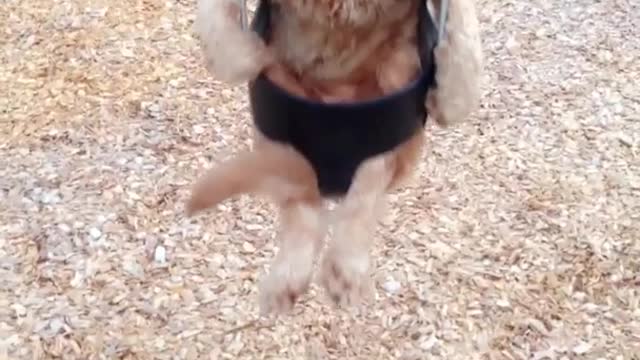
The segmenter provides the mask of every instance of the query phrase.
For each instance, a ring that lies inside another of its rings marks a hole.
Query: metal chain
[[[239,0],[241,8],[240,7],[241,13],[241,27],[244,31],[248,29],[248,15],[247,0]]]
[[[439,17],[438,26],[438,35],[439,41],[443,40],[445,35],[445,29],[448,16],[449,2],[448,0],[441,0],[440,5]]]

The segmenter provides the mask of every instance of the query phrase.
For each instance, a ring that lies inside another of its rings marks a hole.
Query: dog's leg
[[[267,66],[273,62],[273,55],[254,31],[242,29],[240,18],[241,5],[238,0],[199,0],[194,28],[201,41],[208,70],[219,80],[232,84],[236,84],[252,80]]]
[[[426,100],[426,106],[431,117],[441,126],[453,125],[466,119],[478,104],[481,93],[481,79],[483,63],[479,24],[474,3],[475,0],[449,0],[448,20],[445,29],[445,37],[435,49],[435,58],[437,69],[436,77],[437,87],[431,90]],[[434,5],[439,14],[440,0],[434,0]]]
[[[424,139],[424,133],[420,130],[410,139],[392,152],[369,159],[362,163],[355,175],[351,186],[341,205],[338,209],[337,219],[334,229],[334,237],[323,260],[320,280],[334,303],[341,306],[352,306],[370,294],[372,289],[369,274],[370,260],[369,253],[374,237],[379,213],[383,211],[386,192],[406,178],[417,162]],[[415,46],[408,42],[395,47],[389,58],[378,67],[377,77],[380,88],[386,94],[406,86],[415,76],[420,69],[419,58]]]
[[[326,232],[326,223],[322,200],[317,184],[316,174],[310,164],[303,156],[293,149],[268,140],[256,133],[256,149],[260,156],[262,164],[272,163],[269,175],[257,191],[268,195],[276,202],[280,211],[280,230],[278,236],[279,251],[272,263],[269,272],[262,280],[260,286],[260,303],[261,313],[283,313],[289,311],[301,295],[308,289],[313,269],[314,263]]]
[[[371,293],[372,289],[369,274],[370,260],[369,253],[374,237],[379,213],[383,210],[386,191],[395,186],[408,176],[417,161],[424,139],[424,133],[420,130],[408,141],[392,152],[369,159],[362,163],[355,175],[351,186],[338,212],[338,220],[335,224],[333,240],[323,260],[320,280],[331,298],[337,305],[346,306],[354,305]],[[378,84],[384,94],[399,90],[413,79],[420,67],[419,58],[415,46],[408,42],[406,44],[401,42],[394,50],[389,58],[378,67],[377,76]]]
[[[367,160],[359,168],[354,177],[352,185],[338,210],[333,239],[323,260],[320,275],[320,281],[333,301],[338,305],[348,306],[353,305],[369,295],[372,289],[369,274],[370,259],[369,252],[373,243],[377,222],[384,211],[386,192],[391,191],[398,186],[412,174],[416,164],[420,158],[425,140],[424,131],[418,131],[406,142],[393,151]]]
[[[263,280],[260,287],[260,303],[262,312],[284,312],[290,309],[298,297],[305,292],[309,284],[314,261],[325,232],[322,203],[313,169],[306,159],[292,148],[268,140],[256,133],[256,145],[254,150],[240,155],[211,170],[197,182],[187,205],[187,211],[189,215],[210,207],[232,196],[244,193],[253,193],[267,196],[279,205],[281,212],[281,228],[279,236],[280,249],[272,264],[270,273]]]
[[[325,229],[322,206],[319,198],[311,201],[290,201],[280,205],[281,217],[281,228],[279,236],[279,251],[271,265],[270,271],[260,283],[260,306],[262,314],[273,313],[279,314],[291,310],[298,298],[308,290],[315,261],[325,233]]]
[[[349,306],[357,304],[361,299],[369,296],[372,290],[369,274],[370,261],[369,252],[373,241],[377,220],[376,214],[383,204],[385,192],[393,178],[393,165],[389,155],[385,154],[365,161],[356,172],[353,182],[341,205],[337,210],[337,218],[334,224],[334,231],[333,238],[322,262],[320,281],[335,304],[342,306]]]

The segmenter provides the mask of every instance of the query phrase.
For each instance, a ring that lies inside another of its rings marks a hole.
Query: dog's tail
[[[192,215],[199,211],[209,208],[229,198],[246,193],[255,193],[267,195],[273,197],[278,201],[284,201],[295,198],[301,198],[318,197],[317,182],[313,169],[304,157],[291,148],[269,142],[269,146],[263,146],[256,150],[244,153],[208,171],[195,185],[186,207],[187,215]]]

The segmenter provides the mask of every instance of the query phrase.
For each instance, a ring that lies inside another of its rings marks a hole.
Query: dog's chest
[[[321,80],[342,79],[356,73],[374,69],[363,69],[380,50],[387,43],[399,32],[397,28],[403,26],[407,16],[412,16],[413,1],[401,0],[370,0],[366,1],[350,0],[336,0],[330,1],[314,0],[292,3],[288,0],[277,0],[278,4],[272,13],[272,29],[271,46],[275,49],[282,61],[299,74]]]

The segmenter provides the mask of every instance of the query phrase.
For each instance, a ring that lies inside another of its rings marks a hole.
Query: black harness
[[[422,130],[426,121],[425,99],[429,88],[435,85],[435,65],[433,51],[437,44],[438,32],[426,5],[426,0],[419,0],[421,4],[417,29],[418,47],[423,72],[419,78],[401,91],[372,100],[355,103],[326,104],[312,101],[290,94],[274,84],[262,74],[249,85],[251,111],[257,129],[270,140],[289,144],[302,154],[310,162],[316,173],[319,189],[323,196],[342,196],[348,191],[357,168],[364,160],[391,150],[406,141],[418,131]],[[270,35],[271,9],[270,0],[262,0],[250,27],[268,43]]]

